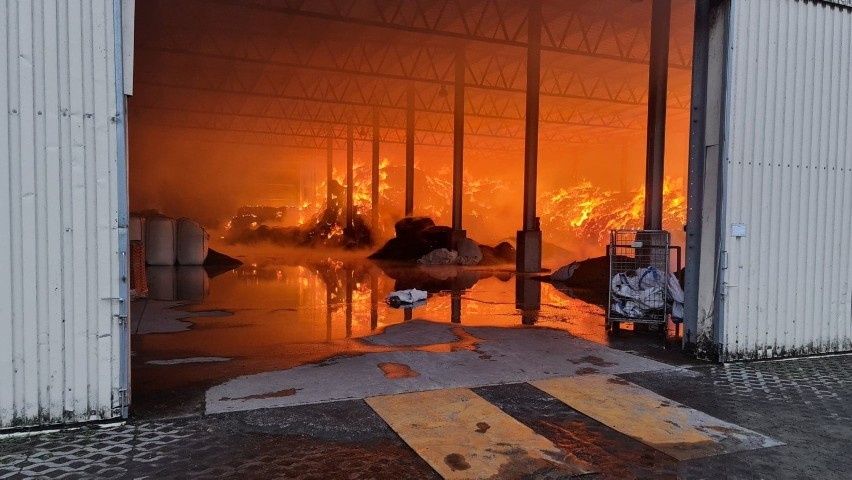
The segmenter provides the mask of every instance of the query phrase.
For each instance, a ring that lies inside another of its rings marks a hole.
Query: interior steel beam
[[[514,28],[515,34],[502,38],[486,36],[473,31],[457,32],[442,30],[434,26],[430,26],[420,18],[401,15],[398,18],[409,23],[393,23],[384,19],[376,20],[351,16],[345,13],[346,7],[338,6],[333,13],[306,10],[299,8],[241,3],[239,7],[292,16],[311,18],[342,23],[453,39],[470,41],[528,49],[530,41],[525,42],[521,40],[521,28]],[[628,53],[637,49],[628,47],[621,49],[627,53],[611,54],[593,51],[593,48],[605,43],[603,38],[589,38],[583,44],[589,46],[589,50],[582,50],[561,45],[542,45],[539,37],[540,50],[596,59],[649,65],[648,59],[632,57]],[[473,12],[471,18],[462,19],[464,24],[477,24],[483,14],[482,12]],[[606,19],[604,27],[599,29],[601,37],[606,32],[618,29],[611,21]],[[500,25],[491,31],[504,32],[510,30],[505,23],[505,18],[499,17]],[[561,43],[555,38],[564,36],[552,31],[548,28],[548,38],[554,43]],[[586,22],[575,13],[569,25],[576,22],[582,23]],[[677,64],[673,68],[689,70],[692,66]],[[217,0],[216,3],[234,5],[234,3],[223,0]],[[421,6],[416,10],[421,12],[427,9]],[[350,0],[340,0],[350,5]],[[592,24],[588,24],[587,29],[591,30]],[[307,1],[304,5],[311,5]]]
[[[229,95],[260,100],[276,102],[294,102],[299,103],[333,105],[341,109],[339,116],[344,118],[354,108],[363,108],[369,110],[378,107],[382,109],[405,111],[408,107],[390,103],[381,103],[330,98],[315,98],[301,95],[248,93],[229,89],[184,85],[158,82],[138,81],[136,86],[147,86],[220,95]],[[635,121],[622,119],[618,114],[608,114],[604,116],[598,113],[575,110],[566,110],[558,106],[554,106],[541,115],[540,122],[545,124],[625,130],[640,130]],[[466,118],[492,119],[504,122],[525,121],[524,115],[515,111],[523,111],[523,108],[505,108],[498,112],[494,111],[494,102],[492,97],[482,97],[479,105],[468,98],[467,103],[471,108],[466,113]],[[172,97],[163,94],[157,102],[143,106],[153,108],[166,108],[185,111],[178,103],[187,101],[187,94],[176,94]],[[452,111],[421,106],[418,111],[422,113],[440,115],[452,115]],[[218,97],[218,104],[224,104],[222,97]],[[292,104],[287,103],[288,109],[293,110]],[[211,102],[194,102],[196,103],[211,104]]]
[[[536,212],[538,152],[540,67],[541,61],[541,0],[529,0],[529,32],[527,70],[526,117],[524,171],[523,230],[518,232],[517,247],[517,271],[527,273],[533,273],[541,271],[542,236]]]
[[[347,151],[346,174],[346,227],[350,228],[354,227],[355,208],[354,203],[354,191],[355,187],[354,180],[354,132],[353,125],[350,123],[347,128]]]
[[[179,130],[185,130],[208,133],[210,135],[204,142],[236,144],[266,145],[302,149],[326,150],[326,137],[318,134],[261,132],[241,129],[183,125],[179,124],[140,122],[136,121],[137,126],[144,124],[151,127],[160,128],[167,132],[175,132]],[[493,138],[481,143],[468,144],[469,153],[474,151],[479,152],[508,153],[517,154],[523,152],[522,148],[514,148],[514,140],[509,147],[509,139]],[[415,144],[428,147],[435,147],[452,148],[452,138],[437,137],[425,135],[415,139]],[[345,137],[334,137],[338,148],[344,149],[346,141]],[[404,145],[406,141],[383,138],[381,142]],[[504,143],[498,143],[504,139]]]
[[[333,133],[330,128],[327,135],[327,164],[326,187],[327,201],[326,205],[329,209],[332,204],[332,194],[333,172],[333,162],[334,140]]]
[[[453,181],[452,212],[453,245],[454,249],[458,240],[466,236],[463,227],[463,186],[464,180],[463,175],[464,153],[465,119],[465,54],[463,49],[459,48],[456,53],[455,64],[454,116],[453,137]]]
[[[371,177],[371,226],[374,232],[378,233],[377,230],[379,226],[379,211],[380,189],[380,130],[380,117],[378,109],[374,109],[373,114],[372,156]]]
[[[389,80],[404,81],[414,81],[441,86],[446,80],[431,77],[388,73],[377,71],[367,71],[350,68],[312,65],[305,63],[273,61],[260,59],[237,58],[233,56],[168,48],[154,47],[137,47],[141,50],[215,60],[228,63],[229,68],[235,68],[235,63],[240,64],[303,70],[320,73],[355,75]],[[566,93],[572,85],[558,85],[555,78],[550,80],[555,84],[548,90],[542,90],[540,95],[544,97],[608,103],[635,106],[646,106],[647,102],[635,95],[631,98],[619,98],[615,95],[605,96],[593,94],[602,91],[608,93],[624,91],[624,85],[616,85],[601,89],[581,89],[591,92],[585,95]],[[464,83],[467,88],[519,94],[525,92],[525,88],[517,87],[493,85],[481,81]],[[591,84],[606,82],[602,79],[588,79],[586,83]],[[583,84],[582,78],[572,75],[571,81],[578,81]],[[687,105],[678,104],[672,108],[687,109]],[[498,72],[499,76],[505,80],[506,75]]]
[[[413,215],[414,205],[414,160],[415,138],[415,97],[416,93],[413,81],[407,87],[407,100],[406,143],[405,156],[406,160],[405,167],[405,215],[409,216]]]
[[[649,70],[649,93],[647,134],[644,229],[649,230],[661,230],[662,226],[666,114],[669,44],[671,17],[671,0],[653,0],[651,34],[651,62]]]

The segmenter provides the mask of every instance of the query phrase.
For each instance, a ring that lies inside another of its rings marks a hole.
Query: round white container
[[[159,216],[152,216],[147,219],[146,232],[146,264],[158,266],[174,265],[176,261],[176,225],[175,220],[167,217]]]
[[[208,253],[209,243],[209,235],[201,225],[191,219],[185,218],[177,219],[177,262],[181,265],[203,265]]]

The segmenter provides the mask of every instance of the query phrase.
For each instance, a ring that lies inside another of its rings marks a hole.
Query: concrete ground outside
[[[737,364],[654,368],[618,373],[607,377],[614,388],[634,388],[648,398],[664,397],[663,405],[681,404],[694,412],[714,417],[729,427],[713,427],[715,434],[727,435],[734,427],[753,432],[773,446],[734,444],[734,453],[711,454],[730,447],[721,442],[685,461],[675,457],[696,454],[638,440],[627,424],[612,424],[612,418],[590,416],[538,388],[551,379],[525,381],[466,389],[434,389],[430,395],[462,392],[491,411],[491,417],[518,425],[503,432],[523,431],[559,451],[546,453],[552,462],[517,461],[491,477],[502,478],[664,478],[849,478],[852,458],[847,452],[852,436],[852,356],[825,357]],[[438,469],[458,478],[486,478],[466,451],[442,457],[447,464],[434,469],[434,455],[396,419],[389,420],[377,413],[375,398],[403,398],[392,396],[189,416],[183,418],[136,420],[115,428],[91,428],[0,440],[0,478],[343,478],[439,478]],[[446,432],[446,437],[485,435],[498,429],[497,422],[480,422],[475,433]],[[603,374],[589,371],[588,375],[556,375],[556,382],[598,377]],[[524,443],[510,450],[516,454],[530,444]],[[566,459],[580,467],[564,468]],[[651,426],[658,419],[652,414],[647,420]],[[492,447],[504,444],[494,437]]]

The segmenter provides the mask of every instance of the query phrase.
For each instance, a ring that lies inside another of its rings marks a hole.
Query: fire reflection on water
[[[398,287],[411,288],[400,271],[408,271],[416,278],[422,278],[424,267],[407,267],[393,270],[394,279],[374,263],[361,259],[331,259],[308,251],[298,258],[267,257],[247,263],[243,267],[209,279],[208,295],[200,301],[188,301],[178,309],[194,313],[191,329],[179,332],[151,335],[134,335],[133,346],[138,366],[147,361],[191,357],[224,357],[234,359],[226,365],[189,365],[170,370],[169,379],[136,366],[136,381],[146,382],[156,388],[228,378],[237,373],[266,371],[325,361],[336,356],[358,355],[388,348],[375,346],[361,339],[381,332],[386,327],[413,319],[460,324],[462,330],[470,326],[519,327],[532,322],[539,326],[561,329],[586,339],[606,344],[603,310],[598,306],[567,296],[550,285],[531,280],[540,288],[540,305],[523,305],[516,303],[514,273],[504,270],[474,270],[477,280],[471,287],[469,278],[461,289],[453,286],[438,291],[433,283],[427,304],[414,310],[390,308],[383,300]],[[455,343],[409,348],[446,350],[466,347]],[[209,311],[228,311],[230,316],[197,316]],[[191,281],[196,276],[183,276],[183,280]],[[468,339],[466,345],[476,341]]]
[[[396,288],[411,288],[431,267],[407,267],[393,269],[394,279],[372,262],[355,259],[310,258],[301,260],[272,258],[254,262],[209,280],[208,295],[201,301],[189,302],[183,309],[196,312],[225,310],[233,313],[232,317],[200,320],[194,329],[180,335],[205,337],[203,343],[187,337],[182,343],[216,350],[233,350],[237,343],[258,344],[273,342],[279,345],[320,343],[367,336],[381,331],[384,327],[405,321],[408,313],[414,318],[438,322],[452,322],[470,326],[515,327],[521,325],[524,311],[536,311],[537,325],[572,331],[578,324],[603,325],[602,308],[565,295],[548,284],[532,280],[541,289],[540,304],[523,305],[515,301],[516,287],[513,273],[505,270],[474,270],[478,279],[470,288],[455,288],[451,282],[445,290],[435,291],[435,284],[430,284],[430,297],[425,305],[410,311],[392,308],[383,301]],[[594,328],[594,336],[593,340],[606,342],[602,329]],[[405,278],[406,269],[410,270],[412,282]],[[441,267],[441,275],[447,275],[446,267]],[[239,332],[239,343],[232,335]],[[466,279],[464,286],[469,286],[472,280]],[[150,278],[156,284],[160,276]],[[187,282],[196,277],[186,277]]]

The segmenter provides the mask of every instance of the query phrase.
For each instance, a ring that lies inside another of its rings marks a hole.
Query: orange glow
[[[346,179],[345,158],[350,145],[354,156],[353,206],[359,222],[372,223],[372,146],[377,139],[380,153],[378,225],[371,225],[371,239],[379,246],[392,235],[394,223],[404,215],[409,112],[414,116],[414,215],[430,216],[438,225],[449,225],[452,217],[452,186],[456,111],[453,66],[461,46],[465,54],[464,143],[462,226],[473,240],[489,245],[512,240],[522,226],[526,113],[525,51],[514,46],[424,33],[369,25],[388,21],[372,8],[356,23],[275,11],[263,2],[220,1],[142,2],[137,20],[134,94],[128,104],[130,201],[133,212],[155,210],[173,217],[189,217],[229,239],[244,231],[305,226],[304,231],[322,231],[298,240],[326,247],[352,246],[341,238]],[[538,214],[549,250],[574,259],[599,253],[610,229],[642,226],[648,92],[647,56],[651,13],[650,2],[555,2],[545,20],[546,29],[561,46],[542,57],[538,151]],[[685,161],[688,156],[694,2],[673,1],[665,154],[667,175],[664,226],[673,233],[673,243],[683,243]],[[502,2],[462,2],[434,28],[438,30],[474,19],[498,34],[504,28],[525,30],[524,2],[504,2],[512,7],[502,12]],[[332,163],[333,204],[326,207],[328,158]],[[583,26],[595,34],[593,41],[569,45],[584,35]],[[411,113],[406,99],[410,85],[417,93]],[[574,48],[589,49],[583,56],[566,53]],[[317,2],[297,2],[299,10]],[[418,22],[417,15],[399,22]],[[354,128],[351,146],[347,129]]]
[[[539,209],[542,219],[542,228],[550,236],[570,233],[579,239],[604,245],[611,230],[641,228],[644,218],[645,191],[643,186],[632,194],[602,189],[585,180],[576,186],[541,194],[539,200]],[[664,184],[664,227],[673,231],[681,229],[686,216],[686,201],[682,178],[674,179],[666,177]]]

